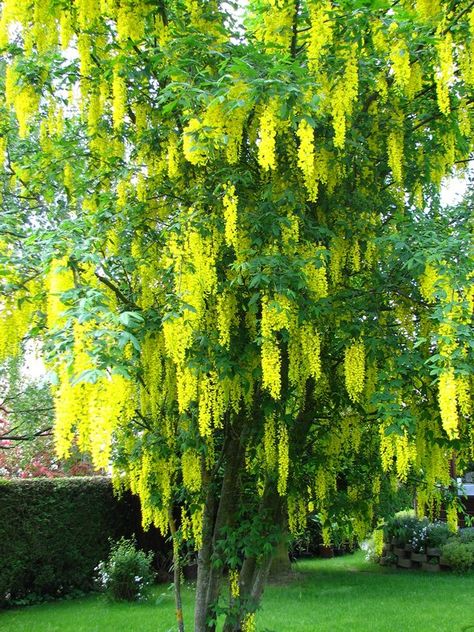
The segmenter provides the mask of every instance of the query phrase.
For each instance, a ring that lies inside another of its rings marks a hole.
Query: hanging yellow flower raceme
[[[204,146],[200,139],[201,122],[196,118],[191,118],[183,131],[183,153],[186,160],[195,165],[200,165],[207,162],[207,158]]]
[[[394,83],[403,94],[409,89],[411,75],[410,58],[408,47],[402,35],[396,31],[398,28],[396,23],[392,23],[390,30],[394,33],[393,40],[390,45],[390,59],[394,77]]]
[[[404,141],[403,123],[398,116],[387,138],[388,162],[389,166],[392,171],[394,181],[398,184],[402,184],[403,182]]]
[[[261,167],[266,171],[276,168],[277,161],[276,158],[276,144],[277,118],[278,102],[276,98],[272,98],[264,108],[260,117],[258,153],[258,161]]]
[[[435,293],[437,289],[437,285],[440,280],[439,274],[435,267],[431,264],[427,263],[424,270],[420,280],[420,292],[423,298],[428,302],[432,302],[435,296]]]
[[[449,94],[451,85],[454,79],[453,44],[452,37],[450,32],[442,33],[441,27],[439,27],[437,33],[439,40],[437,44],[438,62],[438,67],[435,73],[436,89],[438,103],[440,110],[443,114],[448,115],[451,111]]]
[[[225,240],[228,245],[237,248],[237,215],[238,199],[234,185],[230,183],[226,185],[223,200],[225,227]]]
[[[56,259],[51,262],[50,269],[46,279],[47,301],[47,323],[49,330],[57,326],[61,326],[65,320],[64,313],[68,307],[62,301],[62,294],[68,291],[74,286],[74,282],[72,272],[67,266],[68,260],[66,256],[61,259]]]
[[[453,368],[442,370],[438,383],[438,398],[442,424],[445,431],[450,439],[458,437],[458,417],[456,391],[456,380]]]
[[[298,150],[298,165],[303,172],[305,183],[308,193],[308,199],[311,201],[316,201],[318,189],[318,183],[315,177],[315,158],[314,135],[314,131],[311,125],[303,118],[298,125],[297,134],[300,142]]]
[[[346,347],[344,361],[344,368],[346,389],[351,400],[355,402],[360,401],[364,389],[365,375],[365,349],[364,344],[361,340],[353,341],[349,347]]]
[[[201,460],[198,453],[193,449],[188,449],[183,453],[182,462],[183,484],[190,492],[198,492],[201,488]]]
[[[266,466],[268,471],[271,472],[275,470],[277,465],[277,447],[276,443],[277,439],[275,418],[273,414],[268,414],[265,416],[264,429],[264,449]]]
[[[289,469],[289,440],[288,429],[284,423],[280,423],[278,429],[278,482],[277,486],[278,492],[283,497],[286,493]]]
[[[112,87],[112,95],[113,99],[112,104],[112,112],[114,128],[119,129],[123,126],[126,111],[127,101],[127,92],[126,81],[119,67],[114,68]]]
[[[325,48],[331,44],[333,37],[333,25],[331,17],[332,6],[330,0],[323,0],[322,2],[312,3],[309,6],[311,25],[308,38],[308,45],[307,50],[309,71],[314,75],[317,75],[319,68],[321,58]]]
[[[352,112],[353,107],[358,95],[358,60],[356,47],[353,45],[348,56],[346,61],[343,75],[336,81],[331,94],[331,112],[333,121],[334,137],[333,143],[336,148],[341,149],[344,147],[348,120]]]

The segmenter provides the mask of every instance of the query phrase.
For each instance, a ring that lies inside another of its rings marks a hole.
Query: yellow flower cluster
[[[196,118],[191,118],[183,131],[183,153],[187,161],[195,165],[200,165],[207,162],[207,158],[204,146],[200,139],[201,122]]]
[[[90,74],[92,66],[91,46],[92,46],[91,38],[89,34],[84,32],[80,32],[77,38],[77,47],[79,55],[79,65],[81,77],[81,93],[84,98],[88,92],[88,86],[85,80],[87,80]]]
[[[74,435],[74,426],[76,419],[76,414],[80,412],[80,403],[76,397],[74,388],[70,382],[68,370],[66,364],[62,363],[58,370],[59,386],[55,393],[54,403],[55,407],[54,442],[57,455],[61,458],[67,457],[69,455]]]
[[[118,129],[122,127],[126,113],[127,101],[127,90],[125,78],[118,67],[114,68],[112,87],[112,115],[114,128]]]
[[[30,301],[26,300],[20,304],[16,304],[8,300],[4,302],[0,302],[0,363],[8,357],[13,357],[17,356],[20,350],[20,344],[31,325],[31,321],[33,317],[34,306]]]
[[[264,448],[266,468],[270,472],[274,471],[277,465],[276,432],[276,426],[274,414],[268,414],[265,416],[264,427]]]
[[[239,572],[232,568],[229,572],[229,581],[230,593],[232,598],[237,599],[240,593],[239,578]]]
[[[17,118],[20,138],[25,138],[28,132],[28,127],[33,117],[37,112],[39,107],[40,97],[33,85],[29,84],[20,83],[18,74],[14,65],[8,65],[6,69],[5,84],[5,99],[6,105],[12,107]]]
[[[304,497],[300,495],[295,496],[294,494],[289,495],[287,500],[288,522],[288,528],[290,533],[294,536],[301,535],[305,531],[307,523],[307,511]]]
[[[278,428],[278,478],[277,489],[280,496],[285,496],[286,492],[289,470],[289,439],[287,427],[282,421]]]
[[[164,377],[162,358],[164,353],[164,341],[162,336],[156,337],[150,335],[146,337],[141,346],[141,359],[143,370],[143,378],[147,388],[142,388],[142,395],[146,395],[146,400],[142,411],[144,415],[152,415],[155,419],[159,412],[159,408],[163,399],[163,389],[162,385]]]
[[[201,460],[196,450],[189,448],[182,454],[182,471],[184,488],[191,492],[199,492],[201,488]]]
[[[265,339],[262,344],[261,349],[262,382],[263,388],[265,388],[275,400],[279,399],[281,388],[281,355],[278,343],[274,338],[269,339]]]
[[[334,133],[333,145],[340,150],[344,147],[346,134],[347,120],[352,113],[353,105],[358,95],[358,60],[355,47],[353,47],[346,62],[343,75],[336,83],[331,94],[331,105]]]
[[[198,421],[199,431],[202,437],[210,436],[212,432],[212,428],[219,428],[222,424],[222,418],[226,407],[225,397],[216,373],[213,371],[201,377],[199,383],[199,406]]]
[[[9,27],[12,22],[17,22],[24,24],[27,22],[30,14],[30,3],[24,0],[5,0],[2,3],[0,18],[0,47],[2,48],[6,47],[9,41]]]
[[[171,133],[169,137],[168,146],[167,160],[168,164],[168,175],[171,180],[179,176],[179,159],[178,140],[176,134]]]
[[[375,19],[372,23],[371,28],[371,32],[372,40],[374,47],[375,51],[380,55],[385,56],[389,50],[389,46],[386,35],[383,28],[383,25],[380,19]]]
[[[258,161],[261,167],[266,171],[276,168],[276,143],[277,121],[278,101],[273,97],[263,109],[259,122],[259,134],[258,157]]]
[[[195,544],[195,550],[199,550],[202,546],[203,528],[203,508],[202,506],[195,510],[192,514],[191,518],[193,535]]]
[[[404,145],[403,128],[399,127],[396,127],[389,133],[387,141],[388,161],[389,166],[392,171],[394,181],[398,184],[402,184],[403,180],[403,159]]]
[[[400,34],[396,34],[397,28],[396,24],[394,22],[393,25],[392,32],[394,32],[394,37],[390,47],[390,57],[391,65],[394,76],[394,84],[399,88],[400,92],[405,93],[407,92],[410,84],[411,74],[410,60],[409,51],[406,43]]]
[[[262,299],[261,333],[263,340],[261,350],[262,382],[264,388],[267,389],[274,399],[280,398],[281,382],[281,354],[278,342],[276,338],[275,333],[285,328],[290,328],[294,317],[292,304],[287,298],[281,295],[276,295],[274,300],[271,302],[266,294]]]
[[[311,3],[309,6],[311,26],[309,33],[307,50],[309,71],[314,75],[317,75],[322,54],[325,48],[331,44],[333,37],[333,25],[331,19],[331,15],[332,6],[330,0],[322,0],[321,2],[315,3]]]
[[[315,380],[318,380],[321,376],[321,340],[320,335],[314,324],[306,322],[301,327],[301,345],[302,357],[300,360],[308,370],[308,374]]]
[[[347,391],[351,400],[355,402],[359,401],[364,390],[365,372],[365,350],[363,341],[353,341],[351,345],[346,348],[345,352],[344,363],[345,383]]]
[[[458,417],[456,391],[456,380],[453,369],[449,368],[441,373],[438,383],[438,398],[442,424],[445,431],[450,439],[458,437]]]
[[[420,280],[420,292],[425,301],[429,302],[433,301],[437,287],[437,284],[440,280],[438,272],[434,266],[428,263],[427,263],[425,267],[424,271]]]
[[[416,62],[411,65],[410,81],[407,90],[407,95],[409,99],[413,99],[418,92],[422,90],[423,84],[423,78],[422,67],[419,62]]]
[[[458,513],[456,501],[452,501],[448,506],[446,510],[446,520],[448,527],[451,532],[456,533],[458,530],[459,523],[458,522]]]
[[[326,471],[322,466],[317,469],[315,480],[314,489],[315,497],[320,504],[327,498],[328,488],[326,477]]]
[[[416,446],[409,441],[407,431],[405,430],[402,435],[395,435],[394,439],[395,441],[396,467],[398,479],[402,482],[406,482],[411,465],[416,461]]]
[[[256,618],[255,613],[247,613],[244,618],[242,624],[242,632],[256,632]]]
[[[423,19],[428,21],[435,18],[439,14],[440,10],[440,4],[439,0],[416,0],[416,8],[417,12]]]
[[[472,405],[473,399],[471,393],[470,383],[470,379],[468,375],[461,375],[456,378],[456,390],[457,398],[459,409],[464,416],[468,417],[472,412]]]
[[[435,74],[437,99],[440,110],[443,114],[447,115],[451,112],[449,92],[454,79],[453,46],[452,36],[450,32],[443,33],[439,27],[438,32],[439,40],[437,45],[438,61],[438,68]]]
[[[291,0],[267,0],[269,7],[264,16],[263,33],[263,37],[266,48],[268,52],[279,51],[279,50],[288,51],[290,46],[292,35],[292,22],[294,11],[294,2]]]
[[[315,177],[315,160],[314,131],[312,127],[306,119],[302,119],[299,124],[297,131],[297,135],[300,141],[298,151],[298,165],[302,171],[310,202],[311,201],[316,201],[318,190],[318,183]]]
[[[321,254],[319,262],[319,268],[315,263],[311,262],[307,263],[304,267],[304,271],[307,283],[307,287],[311,294],[313,299],[318,299],[326,297],[328,294],[328,285],[326,267],[322,255],[326,248],[320,247],[317,252]],[[306,257],[306,250],[305,255]]]
[[[237,249],[237,225],[238,197],[237,197],[234,184],[226,184],[223,200],[225,227],[225,240],[228,245]]]
[[[63,8],[60,14],[60,40],[62,49],[65,50],[68,48],[71,41],[74,35],[74,28],[73,24],[72,13],[67,8]]]
[[[61,295],[73,287],[74,283],[72,272],[67,267],[67,257],[54,260],[51,263],[49,272],[46,279],[47,301],[47,323],[49,330],[64,323],[64,313],[66,306],[61,299]]]
[[[346,261],[348,246],[346,240],[341,236],[336,236],[331,240],[330,249],[330,257],[329,266],[330,274],[333,285],[338,285],[342,280],[342,271]]]
[[[100,9],[101,11],[100,3],[94,0],[74,0],[74,3],[77,10],[78,24],[81,30],[87,30],[93,22],[97,20],[100,15]]]
[[[121,0],[117,10],[116,22],[117,26],[117,38],[119,42],[123,44],[129,39],[134,42],[138,42],[143,38],[147,12],[147,3],[143,0]]]
[[[383,529],[377,529],[373,531],[373,536],[375,553],[377,556],[381,556],[383,552],[384,546],[384,533]]]

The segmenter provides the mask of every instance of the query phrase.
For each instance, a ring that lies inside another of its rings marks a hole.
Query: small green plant
[[[100,588],[106,592],[111,599],[116,600],[136,601],[144,597],[145,588],[152,583],[154,575],[151,569],[153,554],[137,549],[135,540],[122,538],[112,546],[108,560],[100,562],[96,568],[97,574],[97,582]]]
[[[458,537],[450,539],[442,548],[442,554],[445,561],[450,565],[452,569],[458,572],[466,572],[474,568],[474,540],[470,542],[464,542]]]

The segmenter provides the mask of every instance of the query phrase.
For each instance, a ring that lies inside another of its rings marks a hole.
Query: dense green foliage
[[[53,597],[67,593],[73,589],[89,590],[93,588],[94,566],[107,556],[110,547],[109,538],[116,539],[140,530],[136,504],[130,503],[130,498],[119,501],[114,497],[110,481],[105,478],[91,478],[15,480],[0,480],[0,603],[5,606],[10,602],[25,599],[30,601],[47,595]]]

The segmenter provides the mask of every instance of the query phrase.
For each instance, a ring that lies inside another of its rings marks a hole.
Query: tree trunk
[[[221,536],[222,528],[230,523],[235,505],[234,501],[235,495],[238,491],[237,487],[238,474],[242,459],[242,452],[240,438],[236,438],[228,442],[225,448],[225,460],[224,471],[220,493],[216,512],[214,509],[216,505],[216,499],[210,491],[206,503],[203,530],[203,545],[198,555],[198,573],[196,593],[195,618],[195,632],[215,632],[215,623],[208,623],[212,618],[212,608],[217,602],[220,593],[223,569],[223,565],[212,565],[212,559],[216,552],[216,544]]]
[[[288,541],[286,537],[283,537],[276,546],[271,561],[269,573],[269,579],[272,580],[284,579],[289,577],[292,572],[291,561],[290,563]]]
[[[202,545],[198,552],[198,559],[197,578],[195,598],[195,614],[194,618],[195,632],[206,632],[207,604],[207,592],[211,567],[212,539],[216,499],[214,490],[206,472],[204,470],[203,475],[203,480],[208,486],[204,507],[203,518],[203,536]]]
[[[179,544],[177,538],[176,525],[171,507],[168,511],[169,519],[169,523],[173,544],[173,569],[174,589],[175,597],[176,615],[178,630],[178,632],[184,632],[184,626],[181,591],[181,568],[179,550]]]

